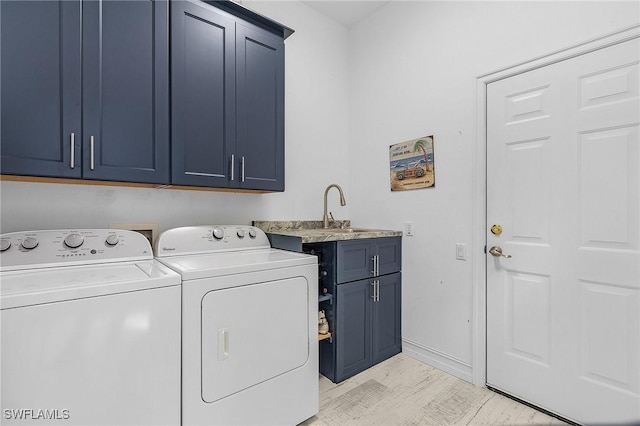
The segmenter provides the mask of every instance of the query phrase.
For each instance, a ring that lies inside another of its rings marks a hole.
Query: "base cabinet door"
[[[335,345],[336,349],[335,382],[339,382],[368,368],[372,365],[371,336],[372,281],[367,279],[338,285],[336,299],[336,327],[335,332],[336,340]]]
[[[372,240],[372,253],[376,258],[376,267],[378,275],[384,275],[396,272],[401,270],[401,237],[391,237],[389,238],[380,238]]]
[[[401,273],[397,272],[389,275],[382,276],[377,278],[377,296],[375,300],[372,304],[372,352],[373,364],[376,364],[388,358],[401,352]]]
[[[361,240],[338,241],[337,246],[337,255],[336,253],[337,263],[336,274],[338,283],[342,283],[373,276],[374,264],[372,252],[372,239],[363,239]]]
[[[401,272],[388,275],[346,283],[337,285],[335,342],[336,350],[336,365],[335,382],[340,382],[388,358],[401,352]]]

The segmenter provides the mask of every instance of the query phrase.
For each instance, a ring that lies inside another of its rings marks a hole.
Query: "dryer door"
[[[202,340],[202,400],[211,403],[304,365],[309,357],[309,305],[308,282],[303,276],[213,291],[204,294],[201,302]]]

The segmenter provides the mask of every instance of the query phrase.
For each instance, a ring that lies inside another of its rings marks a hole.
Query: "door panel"
[[[371,312],[372,280],[368,279],[337,285],[336,306],[336,316],[334,336],[336,340],[336,374],[335,381],[339,382],[368,368],[372,365],[371,340]]]
[[[208,404],[304,365],[309,357],[309,307],[308,281],[303,277],[286,279],[208,292],[202,299],[202,351],[201,355],[202,371],[202,399]]]
[[[236,52],[237,68],[237,146],[240,188],[278,191],[284,191],[284,42],[282,38],[265,32],[259,32],[238,23]]]
[[[97,1],[83,3],[83,36],[84,138],[83,166],[85,178],[154,183],[169,183],[168,65],[168,1]],[[93,137],[93,150],[90,144]]]
[[[502,224],[504,231],[500,236],[487,232],[487,247],[500,246],[510,258],[487,255],[487,384],[580,423],[640,422],[640,246],[640,167],[638,69],[640,46],[636,39],[489,84],[487,91],[487,230],[494,224]]]
[[[378,301],[372,302],[372,352],[373,364],[376,364],[400,352],[401,350],[401,273],[397,273],[377,278],[379,289]]]
[[[638,170],[633,168],[634,164],[632,159],[638,157],[638,125],[627,127],[594,131],[580,135],[578,157],[580,177],[581,245],[591,247],[634,250],[638,248],[638,211],[632,200],[638,193]]]
[[[230,162],[235,144],[235,21],[216,12],[211,6],[181,1],[172,3],[172,168],[172,183],[177,184],[222,187],[229,186],[232,179],[236,179],[238,172]]]
[[[373,276],[373,271],[372,248],[371,239],[366,239],[362,240],[337,241],[337,282],[342,283],[365,278]]]
[[[378,256],[378,275],[386,275],[401,270],[401,249],[402,245],[400,237],[394,237],[390,238],[378,238],[370,240],[373,247],[372,252]]]
[[[36,176],[81,177],[81,114],[80,1],[1,1],[0,5],[1,99],[1,171],[5,174],[26,174]],[[74,159],[70,159],[73,145]]]

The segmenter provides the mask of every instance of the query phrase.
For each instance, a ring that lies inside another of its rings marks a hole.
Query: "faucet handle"
[[[335,222],[335,220],[332,214],[332,212],[329,212],[330,220],[331,222]]]

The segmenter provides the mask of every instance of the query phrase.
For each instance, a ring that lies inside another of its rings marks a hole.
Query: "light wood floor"
[[[320,375],[320,413],[300,425],[306,426],[414,425],[565,425],[561,421],[489,390],[471,384],[411,358],[402,353],[337,385]]]

